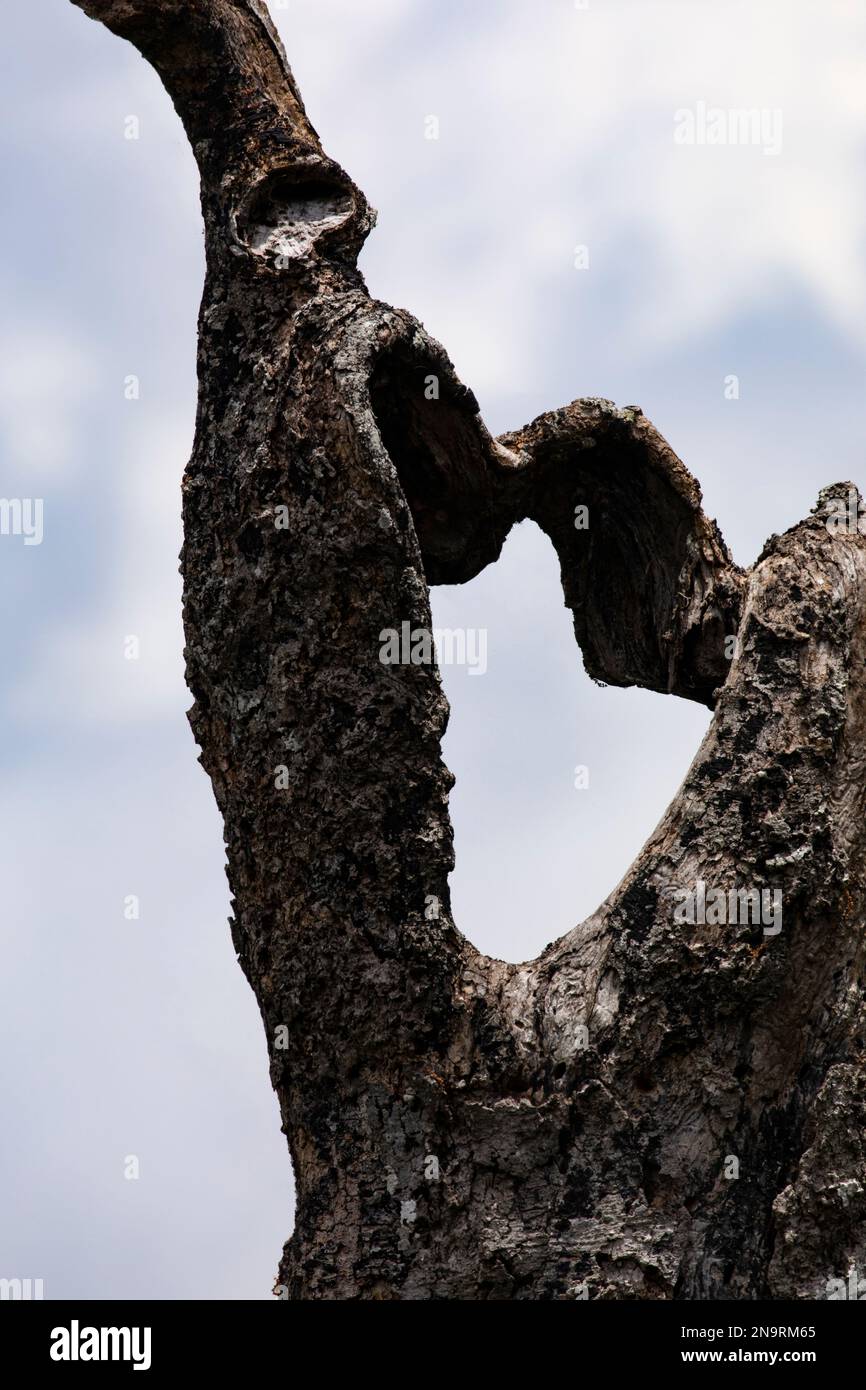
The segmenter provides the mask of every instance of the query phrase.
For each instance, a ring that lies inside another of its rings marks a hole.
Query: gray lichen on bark
[[[235,949],[261,1009],[297,1187],[296,1229],[284,1250],[278,1278],[292,1299],[822,1298],[829,1278],[866,1265],[863,883],[866,545],[858,530],[827,527],[828,511],[850,485],[826,488],[812,516],[769,543],[751,570],[740,571],[701,506],[699,486],[639,410],[581,399],[495,441],[441,348],[410,315],[370,299],[356,261],[374,217],[360,189],[320,148],[265,7],[259,0],[74,0],[153,63],[182,118],[200,167],[208,268],[199,322],[199,404],[194,447],[184,480],[184,612],[191,723],[225,823]],[[712,724],[676,798],[629,873],[599,910],[532,962],[514,966],[482,956],[459,933],[450,913],[450,777],[439,751],[449,712],[435,664],[384,665],[378,658],[383,629],[430,628],[429,583],[461,583],[495,560],[512,525],[531,516],[554,543],[585,666],[595,680],[679,694],[713,708]],[[678,922],[671,895],[697,884],[782,891],[785,925],[771,937],[756,923]],[[574,527],[576,506],[590,506],[589,530]]]

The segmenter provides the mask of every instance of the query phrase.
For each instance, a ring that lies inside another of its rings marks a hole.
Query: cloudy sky
[[[62,0],[5,0],[0,133],[7,200],[0,260],[0,495],[44,500],[43,543],[0,534],[3,964],[0,974],[0,1277],[43,1278],[46,1297],[265,1298],[291,1224],[291,1184],[257,1009],[230,947],[221,827],[186,721],[178,574],[180,479],[194,430],[195,324],[203,266],[195,167],[168,98],[139,56]],[[696,475],[738,561],[750,564],[767,536],[806,515],[823,483],[864,478],[860,410],[866,365],[866,9],[852,0],[477,0],[276,0],[271,4],[314,125],[381,214],[362,261],[374,295],[414,312],[446,347],[496,433],[584,394],[641,406]],[[673,698],[593,687],[581,669],[550,543],[527,522],[510,536],[500,562],[465,587],[433,591],[435,622],[488,630],[488,673],[442,672],[453,707],[445,757],[456,775],[454,907],[459,926],[483,950],[515,961],[529,957],[596,907],[620,878],[675,791],[707,725],[707,712]],[[707,124],[741,108],[763,113],[750,142],[706,143]],[[575,765],[589,767],[589,788],[574,789]]]

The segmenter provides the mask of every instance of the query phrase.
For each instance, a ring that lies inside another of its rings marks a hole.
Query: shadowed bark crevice
[[[383,444],[392,460],[412,514],[428,584],[461,583],[473,577],[498,557],[515,517],[510,494],[498,480],[502,468],[495,444],[481,422],[475,397],[457,379],[448,361],[413,355],[406,343],[379,357],[370,380],[370,401]]]

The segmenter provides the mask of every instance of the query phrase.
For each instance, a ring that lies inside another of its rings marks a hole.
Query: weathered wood
[[[297,1222],[278,1275],[291,1298],[730,1298],[826,1296],[827,1280],[866,1263],[864,828],[866,702],[865,543],[858,530],[826,524],[847,483],[825,490],[814,515],[770,543],[748,574],[734,566],[691,476],[638,410],[579,400],[495,442],[443,351],[411,316],[370,299],[355,260],[374,218],[360,190],[322,150],[260,0],[74,0],[137,47],[158,71],[185,125],[201,171],[208,268],[199,324],[199,408],[194,448],[184,481],[184,610],[192,725],[225,822],[237,954],[261,1008],[297,1186]],[[553,539],[586,668],[596,680],[682,694],[714,707],[714,720],[676,799],[624,880],[599,911],[529,964],[513,966],[481,956],[457,931],[448,904],[452,841],[440,741],[449,713],[435,664],[383,665],[382,631],[430,628],[429,582],[462,582],[496,559],[511,525],[531,515]],[[781,893],[781,913],[757,922],[682,921],[685,893],[703,883],[738,911],[737,889]],[[576,506],[589,505],[590,528],[575,528]]]

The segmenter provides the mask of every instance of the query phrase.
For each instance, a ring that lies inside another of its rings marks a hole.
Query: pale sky
[[[257,1008],[231,950],[221,825],[185,719],[179,579],[180,484],[195,415],[195,323],[204,266],[195,167],[172,106],[143,59],[63,0],[9,0],[4,4],[0,136],[9,211],[0,230],[0,495],[44,500],[43,544],[0,534],[3,667],[2,875],[0,1277],[44,1278],[46,1297],[266,1298],[291,1220],[291,1181]],[[372,293],[413,312],[445,346],[496,433],[585,394],[642,406],[694,474],[738,561],[750,564],[768,536],[806,515],[824,483],[863,478],[860,409],[866,364],[866,9],[849,0],[591,0],[588,9],[560,0],[295,0],[272,6],[310,114],[329,152],[347,167],[381,215],[362,258]],[[707,711],[671,697],[593,687],[582,670],[550,543],[527,522],[508,539],[501,561],[465,587],[433,591],[435,624],[487,629],[488,673],[442,672],[453,709],[445,756],[455,775],[456,923],[482,949],[515,961],[530,957],[596,907],[616,884],[676,790],[709,720]],[[676,143],[677,112],[769,112],[780,145]],[[589,788],[574,789],[575,765],[589,767]],[[139,638],[140,660],[123,659],[128,636]],[[140,399],[124,399],[128,375],[140,379]],[[123,138],[130,114],[139,118],[139,140]],[[123,915],[130,894],[141,901],[137,920]]]

